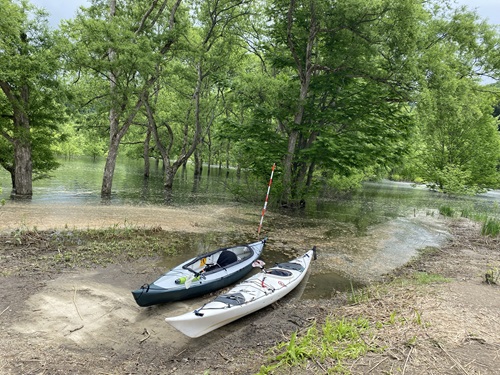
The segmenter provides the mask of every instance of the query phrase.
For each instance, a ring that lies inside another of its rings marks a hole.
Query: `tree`
[[[53,140],[53,131],[57,129],[57,123],[64,116],[64,112],[59,104],[62,90],[58,82],[57,72],[60,66],[58,58],[53,49],[55,41],[54,37],[48,26],[46,15],[25,1],[15,3],[5,0],[0,0],[3,16],[0,22],[0,130],[3,140],[0,144],[1,151],[0,164],[11,174],[13,187],[13,197],[31,198],[33,175],[40,176],[57,167],[50,145]]]
[[[481,55],[485,62],[488,56],[484,54],[484,45],[477,44],[478,39],[485,43],[494,41],[491,36],[491,28],[483,23],[476,23],[476,14],[467,12],[457,12],[447,18],[443,18],[431,25],[429,35],[436,41],[423,57],[423,62],[426,66],[426,75],[417,104],[418,133],[422,147],[419,151],[419,159],[415,162],[419,167],[420,175],[430,187],[446,192],[475,194],[486,187],[497,186],[500,180],[497,169],[500,159],[500,136],[498,132],[498,120],[491,115],[497,99],[493,90],[481,85],[477,76],[478,70],[483,68],[476,63]],[[446,29],[446,41],[441,37]]]
[[[145,99],[159,78],[162,63],[166,60],[168,54],[180,35],[178,28],[185,18],[180,9],[181,0],[171,3],[166,0],[154,1],[150,4],[129,0],[111,0],[106,4],[98,0],[93,0],[92,5],[81,12],[74,21],[68,23],[62,28],[71,43],[67,56],[68,67],[79,74],[86,74],[98,82],[95,87],[101,90],[104,86],[100,82],[106,82],[107,86],[105,90],[95,92],[88,102],[100,101],[99,112],[102,116],[105,110],[108,116],[109,144],[101,192],[102,198],[109,198],[111,194],[113,176],[120,143],[143,106]]]
[[[194,22],[186,38],[187,42],[181,45],[176,61],[162,68],[161,87],[155,99],[145,101],[148,118],[157,149],[160,153],[165,167],[165,176],[164,185],[167,198],[171,193],[174,177],[179,169],[193,155],[195,160],[195,176],[200,174],[202,149],[204,144],[208,145],[212,127],[223,114],[221,101],[224,94],[229,89],[229,83],[234,76],[234,71],[240,61],[236,56],[240,56],[244,52],[240,47],[234,32],[235,26],[248,15],[249,2],[240,0],[195,2],[191,12]]]
[[[397,2],[391,1],[370,2],[362,0],[350,0],[333,4],[320,0],[276,1],[269,5],[269,14],[273,21],[266,46],[266,62],[270,64],[266,69],[272,79],[278,80],[282,89],[273,96],[275,109],[270,111],[273,121],[267,122],[286,139],[287,146],[283,153],[283,184],[282,203],[286,205],[300,201],[313,182],[316,168],[325,173],[340,173],[348,175],[369,167],[382,167],[399,158],[404,150],[404,141],[410,125],[407,108],[412,96],[416,79],[414,71],[419,33],[426,15],[420,5],[412,1]]]

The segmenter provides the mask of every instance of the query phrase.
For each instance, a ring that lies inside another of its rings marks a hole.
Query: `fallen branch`
[[[76,303],[76,291],[77,293],[76,287],[74,287],[74,291],[73,302],[79,317],[83,322],[83,319],[79,311],[78,307]]]
[[[147,335],[145,338],[141,339],[139,343],[141,344],[149,338],[150,338],[151,335],[150,334],[148,330],[147,329],[146,327],[143,332],[143,336],[144,334],[148,334]]]

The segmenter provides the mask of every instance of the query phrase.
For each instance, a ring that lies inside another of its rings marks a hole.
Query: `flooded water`
[[[341,197],[326,197],[306,203],[305,208],[297,210],[281,210],[273,204],[272,193],[268,212],[265,219],[265,231],[270,239],[262,257],[268,265],[291,258],[315,245],[319,248],[319,259],[310,276],[302,298],[327,298],[337,291],[344,291],[375,279],[410,260],[422,248],[440,246],[448,237],[438,210],[444,204],[458,211],[481,212],[491,216],[499,216],[500,191],[492,191],[476,197],[455,198],[428,191],[425,187],[384,181],[376,183],[367,183],[357,192]],[[60,226],[79,222],[84,226],[112,224],[125,218],[132,218],[132,224],[167,226],[177,219],[172,211],[166,211],[163,191],[162,170],[152,165],[150,178],[146,181],[143,177],[142,163],[129,161],[117,163],[111,201],[101,201],[100,192],[104,160],[77,159],[63,162],[52,178],[33,182],[33,200],[26,202],[9,202],[10,178],[5,171],[0,172],[1,199],[8,200],[7,206],[0,208],[0,220],[6,220],[8,209],[20,218],[11,224],[16,226],[35,212],[44,213],[33,225]],[[215,168],[205,168],[202,178],[195,183],[191,169],[183,176],[177,176],[170,206],[182,212],[183,226],[189,226],[188,232],[195,232],[208,216],[214,220],[209,225],[220,226],[218,230],[227,228],[228,235],[223,239],[211,233],[194,236],[179,258],[164,259],[159,266],[168,269],[186,258],[215,247],[247,242],[251,236],[231,236],[231,226],[255,221],[257,226],[268,185],[236,177],[235,171]],[[243,200],[234,192],[241,192],[250,199]],[[154,280],[141,280],[138,284]],[[199,217],[201,209],[204,219]]]

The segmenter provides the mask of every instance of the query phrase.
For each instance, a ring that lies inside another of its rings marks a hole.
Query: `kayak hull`
[[[252,263],[260,257],[268,238],[249,244],[220,249],[193,258],[175,267],[150,284],[146,284],[131,292],[137,304],[142,307],[194,298],[221,289],[237,282],[252,270]],[[221,257],[220,253],[228,251],[234,253],[234,262],[218,267],[217,260]]]

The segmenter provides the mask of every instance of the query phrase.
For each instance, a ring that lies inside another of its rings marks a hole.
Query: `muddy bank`
[[[332,292],[330,298],[310,300],[301,298],[302,288],[274,305],[198,339],[188,339],[163,322],[163,317],[192,309],[208,297],[149,308],[139,308],[133,301],[129,291],[145,280],[155,279],[159,272],[157,259],[149,257],[131,262],[84,268],[40,269],[35,264],[23,263],[24,272],[2,270],[2,296],[0,308],[1,352],[0,373],[11,374],[205,374],[254,374],[269,360],[269,348],[281,341],[287,341],[293,331],[302,332],[314,322],[321,324],[328,316],[349,317],[363,316],[373,321],[386,322],[373,338],[385,351],[368,354],[348,365],[350,373],[461,374],[496,374],[500,364],[497,354],[500,348],[499,287],[483,284],[485,269],[500,267],[499,240],[479,236],[479,226],[468,221],[443,220],[447,239],[443,245],[385,277],[387,283],[398,276],[411,277],[418,272],[436,273],[450,278],[450,282],[418,286],[400,282],[396,284],[377,284],[376,298],[348,306],[345,294]],[[229,227],[243,236],[253,229],[254,215],[244,210],[225,208],[200,217],[198,212],[184,214],[174,209],[163,211],[164,221],[158,223],[164,230],[211,231]],[[300,250],[314,240],[319,248],[332,246],[333,240],[317,229],[287,227],[281,219],[279,225],[271,220],[269,230],[274,232],[271,247],[285,247],[290,254]],[[283,373],[323,373],[331,363],[310,361],[295,370],[285,369]],[[3,238],[0,249],[2,259],[10,255],[9,268],[33,257],[13,257],[12,245]],[[34,239],[24,251],[36,257],[47,245]],[[29,225],[47,222],[43,212],[40,217],[29,217]],[[320,261],[318,269],[331,266],[335,259],[328,258]],[[106,226],[124,216],[109,214]],[[389,324],[394,313],[404,324]],[[9,222],[7,231],[20,224]],[[78,227],[76,219],[69,226]]]

